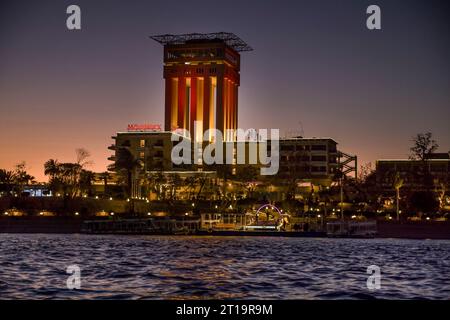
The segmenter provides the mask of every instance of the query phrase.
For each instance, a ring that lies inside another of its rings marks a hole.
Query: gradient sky
[[[155,34],[223,31],[234,32],[253,47],[255,51],[242,53],[241,84],[239,95],[239,128],[278,128],[285,133],[294,131],[307,137],[333,137],[342,151],[358,155],[360,163],[373,162],[380,158],[402,158],[408,155],[412,136],[419,132],[432,131],[443,152],[450,150],[450,48],[449,23],[450,7],[445,0],[397,1],[364,0],[256,1],[241,0],[213,1],[140,1],[136,0],[2,1],[0,7],[0,167],[11,169],[15,163],[25,160],[32,174],[43,181],[43,163],[50,158],[66,161],[75,161],[75,148],[83,147],[91,152],[94,163],[90,170],[105,171],[111,151],[107,149],[116,131],[124,131],[128,123],[163,123],[164,85],[162,78],[162,46],[147,37]],[[369,4],[378,4],[382,11],[382,31],[367,31],[365,10]],[[82,12],[82,31],[66,30],[66,7],[71,4],[80,5]]]

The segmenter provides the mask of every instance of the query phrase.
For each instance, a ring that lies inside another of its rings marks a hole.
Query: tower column
[[[203,81],[204,85],[203,92],[203,131],[209,130],[210,126],[210,100],[211,82],[211,78],[207,76],[206,76]]]
[[[186,128],[185,123],[185,112],[186,104],[185,106],[186,100],[186,78],[182,77],[180,77],[178,83],[178,111],[177,124],[179,128]]]
[[[172,126],[171,122],[172,118],[172,79],[170,78],[166,78],[165,81],[165,123],[164,128],[165,126],[165,131],[170,131],[172,130]]]
[[[225,129],[224,120],[224,80],[223,76],[219,75],[218,77],[217,75],[216,97],[216,129],[220,130],[224,135],[224,127]]]
[[[191,77],[190,98],[190,119],[189,130],[191,135],[191,139],[195,140],[196,136],[196,132],[194,132],[194,121],[197,120],[197,78],[193,77],[192,79]]]
[[[236,84],[235,83],[233,88],[234,92],[234,114],[235,128],[238,128],[238,85]]]

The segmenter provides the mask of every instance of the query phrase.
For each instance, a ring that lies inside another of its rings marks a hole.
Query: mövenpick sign
[[[249,165],[247,164],[261,165],[260,172],[261,175],[275,175],[279,169],[279,129],[270,129],[270,138],[268,138],[268,129],[260,129],[257,131],[253,129],[246,130],[242,129],[228,129],[225,133],[226,141],[224,141],[224,135],[219,129],[211,129],[207,130],[202,134],[196,134],[195,139],[191,139],[191,133],[184,129],[179,129],[171,134],[171,142],[180,142],[172,148],[171,157],[173,163],[177,165],[194,163],[197,164],[204,163],[208,165],[219,164],[238,164]],[[198,128],[202,128],[202,121],[194,121],[194,132],[198,132]],[[203,149],[204,141],[212,141]],[[270,152],[268,152],[268,145],[270,145]],[[248,162],[246,159],[246,154],[248,154]]]
[[[127,129],[128,132],[139,132],[158,131],[162,131],[161,126],[160,124],[128,124]]]

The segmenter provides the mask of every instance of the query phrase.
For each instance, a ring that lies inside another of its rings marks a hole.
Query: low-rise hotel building
[[[393,186],[393,179],[397,173],[398,173],[403,180],[403,188],[415,190],[422,190],[426,187],[424,184],[424,167],[429,174],[431,182],[435,188],[441,189],[443,184],[446,188],[450,187],[450,152],[448,153],[437,153],[430,155],[426,160],[398,159],[381,159],[376,161],[376,180],[379,187],[383,189],[388,189],[392,190]]]

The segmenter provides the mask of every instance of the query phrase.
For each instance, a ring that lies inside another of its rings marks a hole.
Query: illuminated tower
[[[211,128],[220,129],[225,135],[226,129],[236,129],[238,116],[238,87],[240,83],[240,52],[253,50],[247,44],[234,34],[221,32],[222,33],[171,35],[152,36],[151,38],[164,45],[165,110],[165,130],[170,131],[176,128],[187,129],[194,135],[194,121],[202,121],[202,128],[197,128],[196,137]]]

